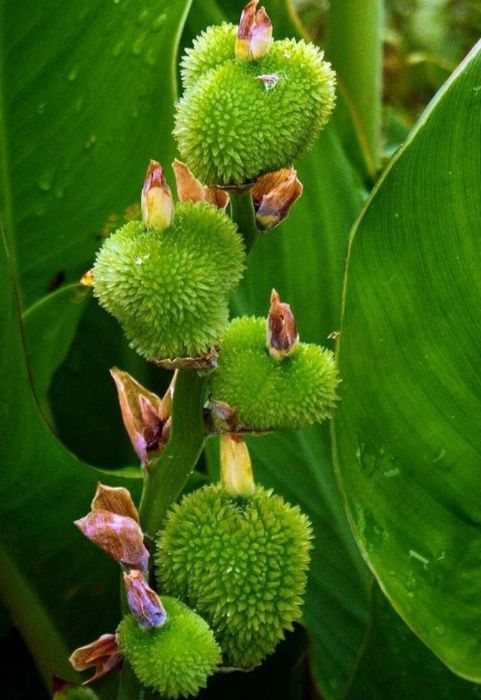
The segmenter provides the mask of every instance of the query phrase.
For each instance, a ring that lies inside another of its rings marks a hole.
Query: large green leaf
[[[33,376],[42,406],[53,371],[65,355],[79,314],[66,292],[60,292],[30,308],[26,336],[20,314],[21,302],[37,299],[64,279],[75,278],[90,265],[98,241],[96,232],[112,212],[118,214],[137,197],[146,161],[153,156],[169,162],[174,152],[170,133],[175,85],[176,49],[189,0],[172,3],[158,0],[144,7],[132,0],[102,4],[90,0],[65,4],[42,1],[27,9],[8,0],[1,6],[1,195],[0,222],[3,238],[0,248],[1,347],[0,370],[2,397],[0,416],[1,447],[0,506],[2,529],[0,536],[0,595],[27,642],[47,683],[53,672],[72,677],[66,659],[72,648],[116,627],[118,620],[118,567],[92,546],[76,530],[71,521],[86,513],[99,476],[109,484],[119,481],[93,470],[70,453],[55,437],[40,410],[31,381]],[[24,337],[31,340],[27,353]],[[139,490],[132,480],[129,487]]]
[[[481,44],[477,45],[431,103],[407,143],[393,160],[352,233],[339,358],[343,380],[342,401],[336,416],[338,467],[356,537],[369,564],[397,611],[442,660],[458,673],[473,680],[481,681],[481,477],[481,394],[479,341],[481,276],[479,262],[481,206]]]
[[[148,159],[156,157],[170,164],[174,154],[172,136],[172,104],[176,95],[176,49],[183,21],[191,0],[154,0],[148,3],[126,0],[100,3],[95,0],[74,0],[68,3],[41,0],[26,6],[10,0],[5,0],[0,8],[2,83],[2,153],[4,186],[7,203],[8,235],[15,243],[22,294],[27,304],[46,293],[49,287],[63,278],[74,281],[89,266],[98,243],[99,232],[110,215],[120,215],[136,199]]]
[[[87,299],[86,290],[82,290],[78,285],[67,285],[54,292],[45,296],[31,306],[23,316],[24,333],[27,352],[27,359],[36,396],[44,414],[53,426],[54,421],[51,415],[48,400],[48,392],[54,372],[63,362],[68,352],[74,336]]]
[[[481,696],[481,686],[466,681],[452,673],[411,631],[393,609],[377,586],[373,596],[372,624],[368,629],[362,653],[346,697],[349,700],[408,700],[416,699],[431,700],[475,700]]]
[[[80,462],[57,441],[44,421],[36,404],[30,383],[10,262],[3,244],[0,249],[2,269],[6,272],[1,277],[2,316],[0,373],[3,391],[0,460],[2,467],[0,494],[2,529],[0,540],[0,593],[15,622],[25,637],[46,680],[54,672],[71,676],[66,660],[70,647],[115,627],[118,617],[116,589],[118,574],[117,567],[79,535],[72,522],[87,511],[99,475]],[[83,614],[87,608],[92,615]]]

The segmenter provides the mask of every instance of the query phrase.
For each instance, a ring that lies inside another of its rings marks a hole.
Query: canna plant
[[[325,29],[326,60],[303,21],[313,9],[275,0],[269,5],[161,0],[141,7],[132,0],[101,7],[91,0],[65,11],[38,5],[27,22],[7,0],[2,8],[2,61],[7,66],[2,121],[2,263],[2,373],[8,398],[1,413],[4,468],[0,480],[3,526],[0,536],[0,635],[9,654],[8,618],[18,627],[55,699],[223,697],[284,698],[476,698],[480,680],[479,468],[478,293],[480,48],[478,44],[452,75],[387,165],[380,149],[381,0],[331,1]],[[21,697],[41,697],[22,667],[14,680]],[[132,205],[142,172],[150,158],[139,205]],[[111,393],[115,386],[125,431],[123,436]],[[141,466],[118,467],[132,460],[132,446]],[[64,144],[52,155],[52,134]],[[42,51],[55,34],[56,51]],[[60,38],[69,42],[67,59]]]
[[[173,162],[179,201],[176,206],[160,163],[150,160],[141,196],[141,220],[131,220],[103,242],[92,269],[81,278],[103,307],[119,321],[133,349],[152,363],[176,371],[166,394],[162,400],[123,371],[113,370],[125,427],[146,471],[138,514],[128,491],[99,484],[89,515],[76,522],[81,532],[122,566],[127,614],[116,630],[75,651],[69,661],[78,672],[94,666],[93,682],[121,663],[129,665],[138,684],[171,699],[196,695],[218,668],[249,670],[257,667],[300,618],[313,532],[308,517],[277,495],[255,483],[248,449],[240,433],[256,433],[307,426],[330,417],[337,398],[338,378],[332,351],[300,342],[293,313],[273,289],[267,319],[246,317],[228,322],[228,302],[242,275],[246,254],[257,236],[257,218],[264,232],[281,223],[302,189],[290,162],[311,144],[333,109],[335,76],[317,48],[303,42],[273,42],[272,25],[264,9],[253,0],[243,10],[238,27],[226,24],[206,30],[187,54],[183,66],[185,94],[176,107],[176,136],[187,163]],[[198,489],[169,510],[182,491],[209,433],[221,435],[221,482]],[[176,454],[168,453],[174,442],[177,424],[189,431],[193,415],[177,399],[180,385],[197,396],[195,420],[205,422],[192,446],[178,445]],[[252,145],[243,126],[257,116],[267,132],[260,135],[264,153]],[[149,583],[149,553],[144,541],[156,546],[156,591]],[[222,95],[233,109],[230,115],[208,96],[218,94],[217,83],[226,85]],[[280,108],[283,102],[298,105],[305,121]],[[280,148],[275,135],[280,128],[288,134],[284,149]]]

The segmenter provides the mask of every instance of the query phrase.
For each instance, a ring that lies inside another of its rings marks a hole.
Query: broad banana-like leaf
[[[356,538],[365,557],[390,601],[415,633],[454,671],[469,679],[481,682],[481,416],[480,343],[481,141],[481,44],[477,44],[429,105],[407,142],[392,160],[351,235],[338,363],[343,380],[342,399],[335,421],[338,469]]]
[[[1,182],[0,222],[3,237],[0,246],[1,354],[0,471],[0,595],[27,642],[47,684],[53,672],[72,678],[67,658],[73,647],[90,641],[103,632],[114,630],[118,620],[118,567],[85,540],[71,522],[87,512],[97,481],[116,482],[83,464],[58,441],[40,410],[30,379],[35,376],[44,399],[51,368],[64,356],[65,344],[52,348],[55,318],[43,334],[38,326],[32,334],[40,347],[26,349],[20,310],[66,280],[75,279],[90,265],[100,229],[112,213],[110,225],[137,196],[146,162],[151,156],[170,162],[174,151],[171,137],[172,105],[176,92],[175,72],[179,37],[189,4],[188,0],[171,3],[159,0],[144,7],[132,0],[107,5],[88,0],[60,5],[42,1],[26,8],[9,0],[0,8],[2,77]],[[72,335],[77,309],[65,320],[64,333]]]

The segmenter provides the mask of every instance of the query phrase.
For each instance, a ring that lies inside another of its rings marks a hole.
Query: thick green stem
[[[369,169],[377,169],[379,163],[382,96],[382,71],[383,5],[382,0],[331,0],[328,19],[326,52],[328,59],[332,62],[346,93],[354,118],[354,126]]]
[[[119,685],[118,689],[117,700],[163,700],[160,696],[152,691],[142,686],[135,675],[130,665],[125,659],[119,677]]]
[[[147,536],[153,538],[162,525],[168,509],[180,494],[196,464],[201,453],[206,436],[203,412],[206,382],[206,377],[200,375],[196,370],[180,369],[176,381],[173,405],[172,428],[170,438],[165,448],[158,458],[153,460],[145,476],[143,492],[139,510],[142,527]]]
[[[230,191],[230,196],[231,218],[237,225],[245,243],[246,252],[248,254],[256,239],[258,231],[256,224],[251,189],[241,191]]]

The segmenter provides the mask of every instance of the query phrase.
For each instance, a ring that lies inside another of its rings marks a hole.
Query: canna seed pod
[[[231,425],[231,433],[240,430],[261,431],[302,428],[330,417],[337,398],[336,389],[339,381],[333,353],[329,350],[313,344],[297,343],[282,360],[275,356],[272,348],[266,349],[266,321],[260,318],[242,317],[231,321],[221,343],[217,370],[210,376],[210,394],[212,403],[221,402],[230,406],[235,416],[236,425]]]
[[[130,222],[106,240],[97,255],[93,271],[94,293],[104,308],[117,318],[134,349],[147,359],[155,361],[167,358],[195,357],[206,353],[219,342],[228,321],[228,299],[242,276],[245,255],[242,241],[235,226],[225,213],[215,207],[203,202],[194,203],[187,201],[177,205],[172,225],[163,230],[150,230],[140,221]]]
[[[127,615],[121,622],[117,632],[119,647],[123,655],[131,665],[134,672],[142,684],[158,692],[166,699],[172,699],[196,695],[200,688],[205,687],[207,679],[215,670],[221,659],[220,650],[208,625],[201,617],[179,600],[163,595],[162,602],[168,615],[163,626],[146,629],[140,627],[134,615]]]
[[[156,557],[158,579],[161,590],[180,597],[202,615],[211,626],[224,654],[224,662],[233,667],[248,668],[258,665],[265,656],[272,652],[284,635],[300,617],[309,559],[311,528],[308,518],[296,507],[292,507],[270,491],[257,486],[253,494],[242,498],[232,497],[221,484],[206,486],[188,495],[171,509],[164,528],[159,534]]]
[[[209,28],[195,40],[192,49],[188,49],[182,63],[182,73],[185,92],[177,105],[174,134],[182,157],[195,176],[208,185],[231,186],[253,181],[265,173],[289,166],[313,145],[330,116],[335,103],[335,75],[319,49],[310,43],[288,39],[273,42],[265,54],[257,60],[244,60],[236,56],[237,26],[224,24]]]

